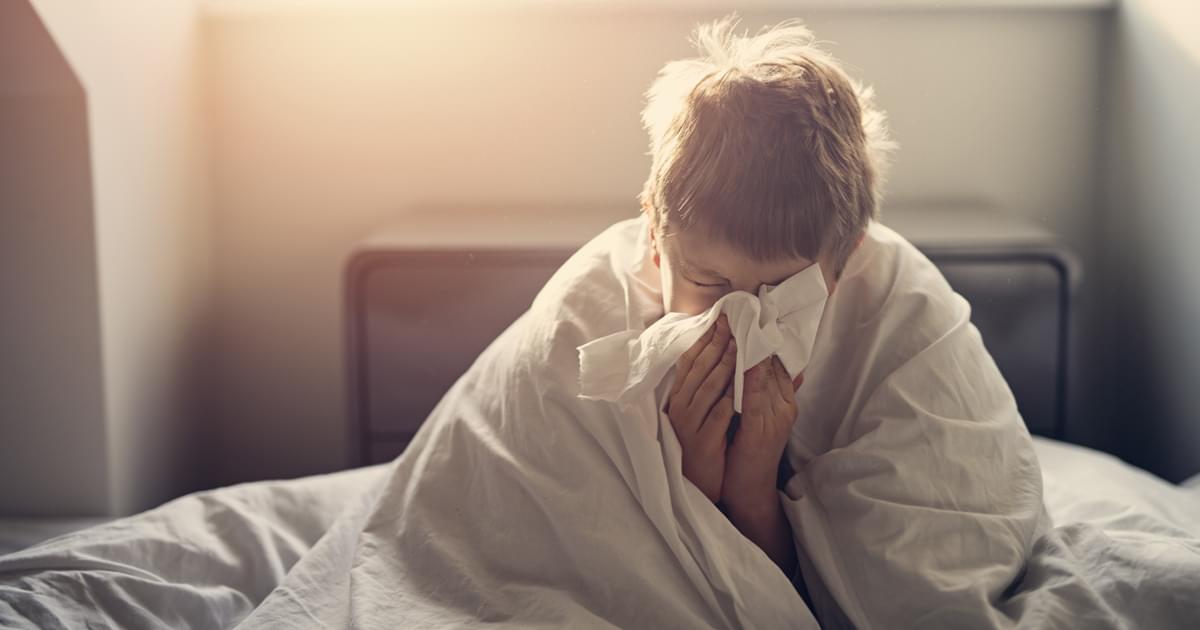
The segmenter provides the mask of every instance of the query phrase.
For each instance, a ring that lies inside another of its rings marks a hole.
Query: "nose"
[[[758,282],[746,282],[732,285],[732,291],[744,291],[757,296],[757,293],[762,284]]]

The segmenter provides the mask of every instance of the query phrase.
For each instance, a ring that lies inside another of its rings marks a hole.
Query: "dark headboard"
[[[349,258],[346,275],[347,354],[352,466],[388,461],[400,453],[447,389],[467,369],[482,349],[527,308],[535,294],[575,247],[423,247],[411,234],[401,239],[376,238]],[[931,238],[924,241],[910,237],[942,271],[952,286],[972,304],[972,319],[1013,390],[1019,408],[1032,433],[1062,438],[1065,418],[1070,271],[1068,257],[1047,242],[984,243]]]

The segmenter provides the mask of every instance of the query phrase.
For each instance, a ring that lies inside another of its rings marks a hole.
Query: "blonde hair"
[[[833,261],[835,275],[840,275],[861,234],[879,211],[888,156],[895,146],[888,136],[885,115],[872,106],[873,91],[848,77],[834,58],[819,48],[809,30],[799,20],[788,20],[752,36],[735,34],[736,15],[697,28],[692,40],[701,56],[666,63],[648,91],[642,122],[650,137],[652,169],[639,198],[655,227],[665,233],[697,226],[759,261],[798,257]]]

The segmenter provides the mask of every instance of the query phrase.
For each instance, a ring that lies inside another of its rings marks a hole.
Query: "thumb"
[[[801,371],[792,382],[794,391],[797,391],[804,382],[804,373],[805,372]]]

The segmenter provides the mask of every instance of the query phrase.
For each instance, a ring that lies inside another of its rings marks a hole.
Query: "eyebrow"
[[[697,266],[680,254],[677,257],[679,264],[687,272],[721,279],[726,282],[730,282],[723,274],[701,267]],[[769,286],[776,286],[781,284],[797,273],[789,273],[777,279],[762,283]]]
[[[697,266],[680,254],[678,260],[683,268],[687,271],[701,275],[717,278],[727,281],[729,280],[723,275],[709,269]]]

